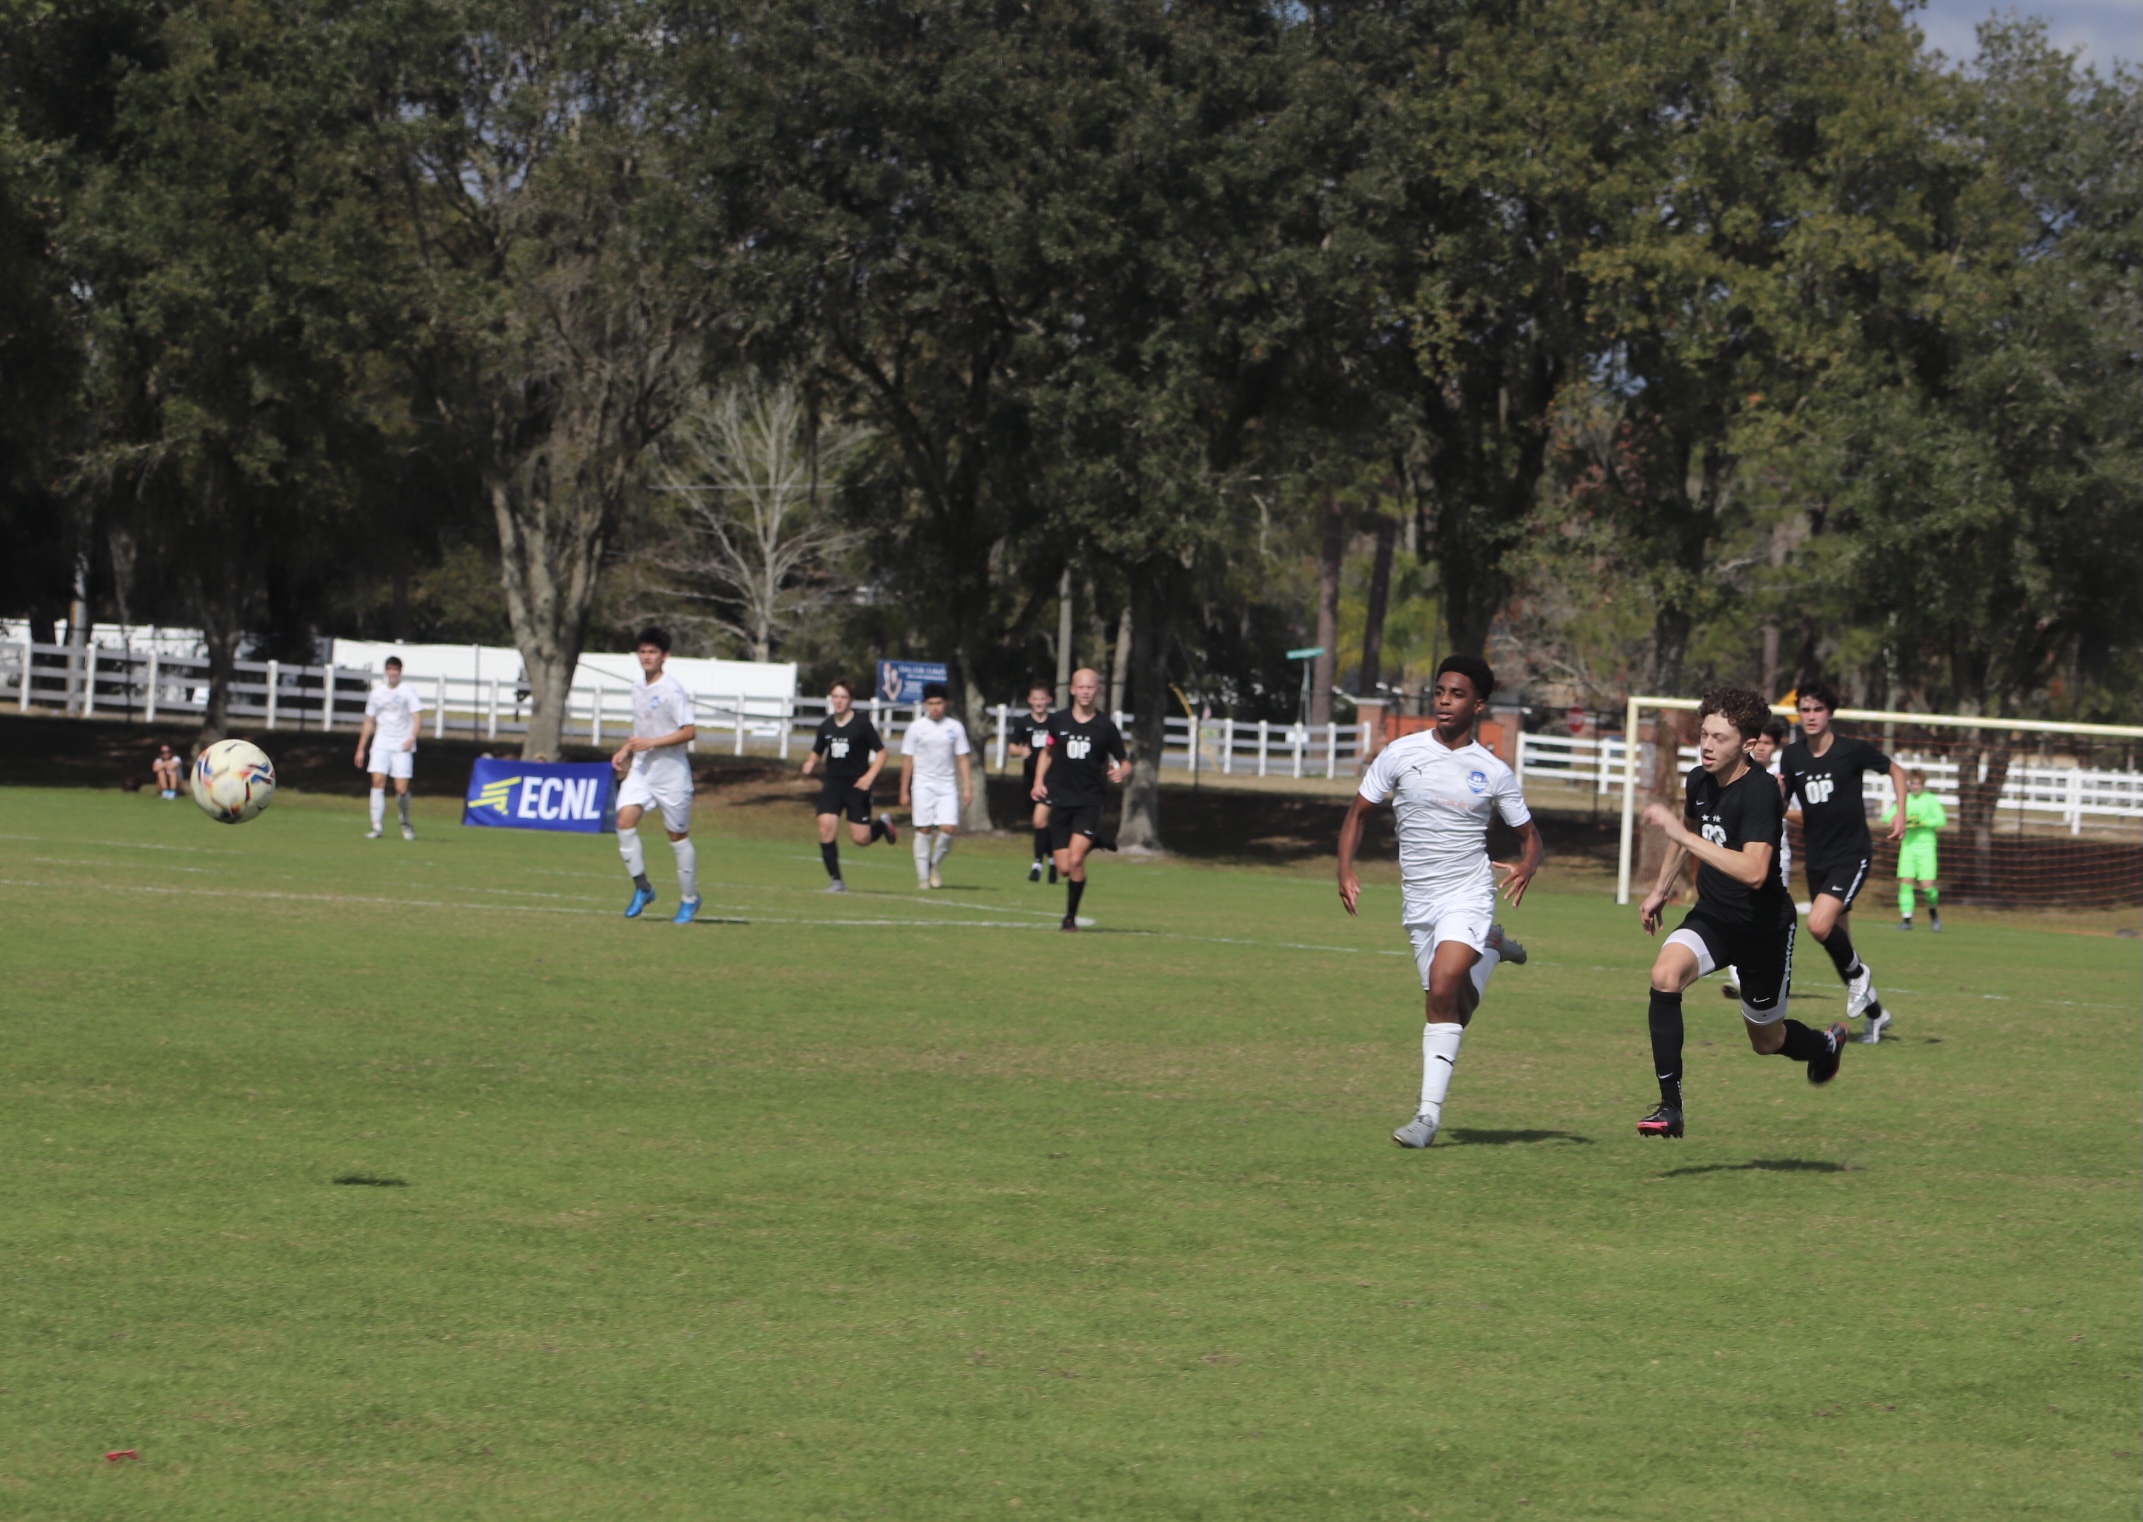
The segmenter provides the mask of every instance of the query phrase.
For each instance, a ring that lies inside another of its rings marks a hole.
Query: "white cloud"
[[[2058,48],[2083,50],[2083,60],[2105,74],[2119,61],[2133,66],[2143,59],[2143,7],[2130,0],[2043,0],[2040,4],[1996,5],[1984,0],[1933,0],[1911,17],[1925,32],[1928,46],[1956,61],[1968,60],[1977,53],[1976,27],[1996,14],[2035,16],[2046,21],[2050,39]]]

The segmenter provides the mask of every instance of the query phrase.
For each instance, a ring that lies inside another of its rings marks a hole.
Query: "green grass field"
[[[1360,1518],[1503,1519],[2132,1518],[2138,1509],[2138,946],[2107,916],[2006,921],[1955,909],[1947,935],[1893,935],[1880,888],[1859,933],[1898,1023],[1821,1091],[1784,1060],[1755,1058],[1711,984],[1691,993],[1690,1140],[1643,1144],[1631,1127],[1654,1097],[1643,1020],[1650,943],[1597,891],[1556,893],[1553,862],[1512,924],[1534,960],[1500,972],[1469,1038],[1438,1146],[1406,1154],[1386,1140],[1417,1092],[1419,1002],[1387,872],[1350,923],[1323,873],[1100,861],[1087,903],[1099,933],[1058,936],[1059,895],[1027,884],[1015,844],[963,843],[941,895],[915,895],[907,850],[847,851],[853,895],[827,899],[805,813],[703,809],[699,831],[708,923],[628,922],[611,841],[458,829],[449,805],[425,801],[418,844],[361,841],[360,804],[292,795],[240,830],[146,797],[20,788],[0,792],[6,1167],[0,1174],[0,1515],[29,1518]],[[1796,1013],[1837,1019],[1841,990],[1810,945]],[[659,836],[650,868],[675,902]]]

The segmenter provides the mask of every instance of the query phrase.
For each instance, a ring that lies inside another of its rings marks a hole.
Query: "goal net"
[[[2143,904],[2143,727],[2042,723],[1958,716],[1841,709],[1833,717],[1839,734],[1866,738],[1909,773],[1919,772],[1948,817],[1936,840],[1941,902],[2021,908],[2111,908]],[[1629,701],[1621,763],[1621,829],[1617,902],[1630,903],[1633,883],[1642,888],[1660,867],[1664,842],[1638,819],[1645,803],[1655,799],[1680,808],[1685,775],[1696,763],[1696,699],[1640,696]],[[1875,853],[1859,905],[1864,913],[1895,900],[1899,844],[1887,840],[1882,814],[1892,800],[1888,775],[1870,773],[1864,783]],[[1799,823],[1789,822],[1796,899],[1805,897]],[[1775,711],[1792,723],[1798,715],[1783,706]]]

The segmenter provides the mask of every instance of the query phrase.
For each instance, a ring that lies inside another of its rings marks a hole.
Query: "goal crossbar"
[[[2021,732],[2143,741],[2143,726],[2070,723],[2019,718],[1968,716],[1843,708],[1834,711],[1835,719],[1865,723],[1935,725],[1945,728]],[[1628,700],[1625,725],[1618,872],[1617,903],[1626,906],[1630,901],[1640,751],[1638,733],[1642,709],[1693,712],[1701,706],[1697,698],[1634,695]],[[1790,705],[1772,704],[1774,714],[1797,719],[1797,709]]]

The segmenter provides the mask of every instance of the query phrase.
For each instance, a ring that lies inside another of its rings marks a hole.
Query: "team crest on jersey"
[[[1478,795],[1486,793],[1488,786],[1488,780],[1485,773],[1479,770],[1474,770],[1468,773],[1468,785],[1472,792]]]

